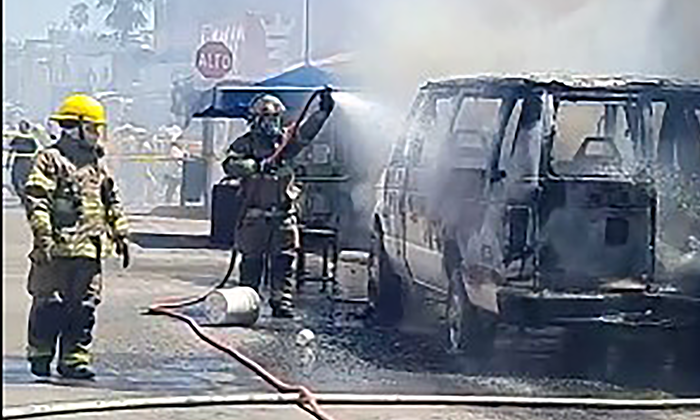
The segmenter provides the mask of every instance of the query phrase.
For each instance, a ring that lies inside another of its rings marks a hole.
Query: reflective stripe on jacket
[[[53,146],[38,152],[25,185],[27,197],[27,215],[34,237],[34,246],[45,246],[46,242],[54,243],[51,252],[53,256],[72,257],[103,258],[112,255],[114,248],[113,238],[126,236],[128,232],[128,225],[114,181],[109,173],[105,164],[93,151],[83,148],[71,139],[64,137]]]

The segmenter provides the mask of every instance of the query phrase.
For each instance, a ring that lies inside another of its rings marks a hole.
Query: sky
[[[47,25],[51,22],[59,24],[68,17],[68,11],[73,4],[77,4],[81,0],[3,0],[3,41],[14,38],[20,40],[27,38],[45,38]],[[96,0],[84,0],[90,7],[91,20],[90,27],[95,28],[102,21],[105,11],[95,11]]]
[[[47,25],[52,21],[60,22],[65,17],[70,6],[76,2],[76,0],[3,0],[3,41],[8,38],[14,38],[21,39],[29,37],[41,37],[45,35]]]

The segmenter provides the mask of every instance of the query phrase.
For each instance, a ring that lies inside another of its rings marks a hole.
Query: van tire
[[[400,276],[392,269],[390,261],[385,249],[381,236],[373,231],[372,236],[371,250],[367,266],[368,268],[368,294],[370,310],[376,320],[380,325],[389,326],[395,326],[402,320],[404,313],[403,284]]]

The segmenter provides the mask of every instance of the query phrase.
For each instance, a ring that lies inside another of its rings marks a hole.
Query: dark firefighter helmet
[[[249,112],[253,118],[265,115],[282,115],[286,110],[286,108],[282,101],[276,96],[269,94],[262,94],[253,99],[249,108]]]

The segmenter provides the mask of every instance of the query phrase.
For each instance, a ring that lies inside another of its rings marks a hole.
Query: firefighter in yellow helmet
[[[243,256],[240,266],[240,284],[258,290],[266,258],[269,259],[271,290],[270,304],[273,317],[293,318],[293,297],[295,264],[299,240],[297,202],[301,192],[294,182],[294,174],[291,162],[318,134],[334,107],[334,102],[329,91],[324,91],[320,97],[320,109],[308,117],[296,133],[283,127],[283,115],[286,106],[274,95],[262,95],[254,99],[250,107],[251,121],[251,130],[234,141],[230,146],[222,167],[228,176],[240,179],[243,193],[244,208],[236,239],[237,246]],[[286,137],[289,141],[286,148],[273,159]]]
[[[104,107],[95,99],[85,95],[75,95],[67,97],[56,113],[50,117],[61,126],[61,135],[57,142],[37,154],[25,186],[27,205],[27,214],[34,238],[33,248],[29,256],[31,263],[27,288],[33,299],[29,315],[28,338],[28,357],[33,375],[44,377],[51,375],[50,366],[59,343],[58,373],[66,378],[89,379],[93,377],[90,349],[96,308],[101,298],[101,259],[115,251],[124,257],[124,267],[128,266],[127,223],[114,182],[102,158],[104,154],[100,141],[104,134],[106,119]]]

